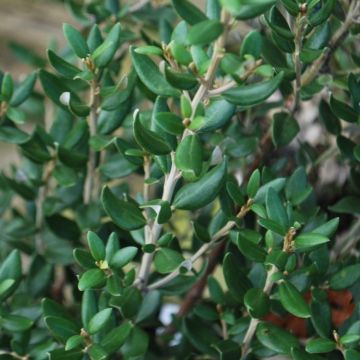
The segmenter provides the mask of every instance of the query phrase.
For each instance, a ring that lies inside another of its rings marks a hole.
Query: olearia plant
[[[63,24],[67,46],[61,50],[53,43],[47,51],[47,59],[20,44],[11,46],[19,58],[36,69],[20,81],[6,72],[0,75],[0,141],[16,145],[20,161],[2,170],[0,178],[1,248],[0,285],[0,360],[207,359],[236,360],[264,359],[276,356],[294,360],[360,359],[360,144],[360,26],[360,1],[354,0],[207,0],[205,8],[190,0],[120,2],[116,0],[65,1],[79,25]]]

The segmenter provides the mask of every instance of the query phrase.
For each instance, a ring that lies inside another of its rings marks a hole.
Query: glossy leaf
[[[142,214],[139,208],[135,203],[127,201],[117,198],[109,188],[105,186],[102,191],[101,200],[104,208],[107,214],[109,215],[116,225],[123,229],[128,231],[137,229],[143,227],[146,223],[145,219]]]
[[[174,88],[167,82],[165,78],[160,72],[157,66],[148,56],[140,54],[135,52],[135,48],[131,47],[130,52],[133,64],[136,71],[139,77],[144,84],[149,90],[158,95],[165,96],[176,97],[180,95],[179,91]]]
[[[307,318],[311,316],[309,307],[306,303],[303,297],[294,285],[286,281],[282,281],[279,286],[279,292],[280,300],[285,309],[292,314],[298,317]]]
[[[281,72],[273,78],[269,80],[262,82],[254,84],[241,86],[229,90],[223,93],[224,98],[231,103],[244,107],[250,107],[255,106],[263,102],[275,92],[278,88],[283,78],[284,74],[285,73]]]
[[[173,206],[179,209],[190,210],[197,209],[203,207],[211,202],[215,199],[223,185],[226,177],[227,169],[227,165],[225,160],[221,164],[215,167],[203,176],[197,181],[189,184],[184,185],[176,194],[173,202]]]
[[[76,29],[72,26],[66,23],[63,26],[63,31],[66,38],[69,44],[73,50],[76,55],[80,58],[86,58],[90,53],[90,51],[86,42],[81,33]]]

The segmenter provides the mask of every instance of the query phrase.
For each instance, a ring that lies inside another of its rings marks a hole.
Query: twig
[[[311,83],[318,74],[323,66],[329,61],[332,54],[342,43],[344,38],[347,34],[354,20],[355,16],[357,16],[360,9],[360,1],[353,1],[351,4],[344,23],[342,25],[337,31],[334,35],[332,39],[328,48],[324,50],[322,54],[302,76],[301,81],[302,85],[305,86]]]
[[[44,172],[42,178],[43,185],[40,187],[38,195],[36,202],[36,216],[35,221],[37,232],[35,239],[35,245],[36,249],[39,254],[43,254],[45,249],[43,236],[44,220],[43,204],[46,198],[48,191],[49,187],[49,183],[50,177],[55,165],[55,160],[52,160],[46,164],[44,168]]]
[[[300,104],[300,94],[302,82],[301,80],[302,64],[300,57],[301,49],[302,51],[302,46],[303,34],[306,27],[306,16],[305,18],[301,12],[295,22],[295,46],[294,59],[296,75],[294,94],[295,97],[292,112],[293,113],[296,111]]]
[[[197,91],[192,102],[192,118],[194,117],[197,106],[202,101],[210,87],[212,86],[216,72],[221,60],[220,50],[225,46],[228,30],[228,26],[230,19],[229,15],[223,9],[222,18],[225,28],[222,34],[216,42],[214,48],[214,52],[207,72],[205,77],[206,83],[202,84]],[[179,178],[180,174],[175,165],[174,153],[172,153],[172,163],[170,172],[165,178],[162,200],[170,202],[176,185]],[[133,284],[141,288],[146,288],[150,271],[150,269],[154,254],[152,253],[145,253],[142,258],[139,271],[138,276]],[[158,223],[155,221],[151,228],[151,235],[149,236],[152,244],[156,244],[161,232],[163,225]],[[184,131],[183,138],[189,135],[189,131]]]
[[[252,318],[251,320],[243,341],[242,352],[242,359],[245,359],[249,351],[251,342],[255,334],[257,326],[259,322],[259,319]],[[287,232],[283,240],[283,251],[288,253],[293,251],[293,239],[296,234],[296,229],[291,227]],[[267,275],[263,291],[265,294],[270,295],[272,289],[274,284],[272,277],[278,270],[273,264],[270,269],[267,273]]]
[[[243,341],[242,352],[242,359],[245,359],[249,351],[251,342],[255,334],[257,327],[259,323],[259,319],[252,318],[249,325],[248,329],[246,333]],[[273,287],[274,283],[272,279],[273,274],[277,273],[277,268],[273,265],[267,273],[266,281],[263,290],[264,293],[268,295],[270,294]]]
[[[218,88],[212,89],[214,90],[209,90],[208,93],[209,97],[211,97],[219,95],[228,90],[236,86],[237,82],[233,80],[232,80]],[[241,81],[244,81],[248,79],[261,64],[262,66],[263,61],[264,60],[260,59],[255,62],[253,66],[246,70],[246,71],[240,78]]]
[[[164,188],[163,189],[162,200],[170,202],[178,179],[179,177],[179,173],[175,165],[174,157],[174,153],[172,153],[172,165],[169,174],[165,176]],[[153,253],[145,253],[143,256],[140,267],[137,280],[135,281],[135,285],[142,287],[146,286],[149,275],[151,265],[153,257]],[[159,237],[162,229],[162,225],[155,221],[152,226],[150,230],[149,239],[149,243],[155,244]]]
[[[131,5],[128,11],[128,13],[133,13],[138,11],[143,7],[147,5],[152,0],[141,0],[136,2],[132,5]]]
[[[219,65],[223,56],[227,37],[229,31],[230,15],[224,9],[221,15],[221,19],[224,26],[224,30],[222,34],[215,43],[211,60],[210,64],[205,76],[204,81],[200,86],[192,101],[192,107],[193,111],[191,120],[194,118],[197,108],[200,103],[206,95],[213,83]]]
[[[208,250],[212,248],[217,241],[226,236],[229,232],[236,224],[234,221],[230,221],[212,237],[211,241],[201,246],[197,252],[191,256],[189,260],[192,265],[203,256]],[[180,274],[180,268],[178,268],[163,278],[152,284],[148,286],[147,290],[153,290],[161,287],[165,285],[175,278]]]
[[[219,240],[228,235],[229,231],[236,225],[236,221],[229,221],[227,224],[216,233],[215,233],[211,239],[211,241],[201,246],[196,253],[191,256],[188,260],[192,265],[198,260],[219,241]],[[151,290],[159,288],[165,285],[172,280],[177,277],[180,273],[180,266],[174,271],[163,278],[152,284],[148,286],[148,290]],[[238,214],[237,218],[241,219],[247,214],[250,208],[253,203],[253,199],[249,199],[247,203],[243,205]]]
[[[95,189],[95,177],[99,175],[96,172],[96,153],[90,146],[89,153],[89,160],[87,164],[87,172],[84,186],[84,190],[83,194],[84,204],[87,205],[93,200],[93,195],[98,193],[100,189]],[[98,95],[97,80],[92,80],[90,88],[90,100],[89,98],[90,114],[88,120],[90,132],[90,136],[96,135],[97,121],[97,109]]]

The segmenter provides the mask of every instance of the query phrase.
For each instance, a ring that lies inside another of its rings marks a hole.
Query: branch
[[[44,168],[44,172],[42,178],[43,185],[39,188],[38,196],[36,202],[36,216],[35,221],[37,232],[35,239],[35,246],[39,254],[43,254],[44,250],[45,250],[44,246],[43,235],[44,221],[43,204],[46,198],[48,191],[50,178],[55,165],[55,160],[52,160],[46,164]]]
[[[358,14],[360,9],[360,1],[353,1],[351,4],[344,23],[342,25],[337,31],[330,42],[329,46],[322,54],[302,76],[301,79],[301,83],[305,86],[311,83],[318,74],[323,66],[329,61],[332,54],[342,43],[348,32],[350,27],[353,23],[354,19]]]
[[[138,11],[143,7],[147,5],[152,0],[141,0],[136,2],[132,5],[131,5],[128,11],[128,13],[133,13]]]
[[[238,84],[236,81],[232,80],[218,88],[211,90],[208,91],[208,95],[211,97],[219,95],[228,90],[234,87]],[[264,60],[260,59],[255,62],[253,66],[252,66],[248,69],[246,71],[240,78],[241,81],[244,81],[248,79],[254,72],[258,67],[262,65],[263,61]]]
[[[170,202],[178,179],[179,177],[179,173],[175,165],[174,157],[174,153],[172,153],[172,165],[169,174],[165,176],[164,188],[163,189],[162,200]],[[154,254],[152,253],[145,253],[142,258],[138,276],[134,284],[141,287],[145,287],[147,283]],[[158,223],[155,221],[151,228],[149,229],[149,233],[147,241],[151,244],[155,244],[159,238],[163,225]]]
[[[94,194],[98,195],[99,189],[95,188],[94,184],[100,182],[96,182],[96,178],[99,174],[96,174],[96,153],[90,146],[89,151],[89,160],[87,164],[87,170],[83,192],[84,205],[88,205],[92,201]],[[97,121],[97,109],[98,95],[97,80],[92,80],[90,88],[90,92],[89,107],[91,108],[90,113],[88,120],[89,127],[90,131],[90,136],[96,135]]]
[[[236,225],[236,221],[229,221],[226,225],[217,232],[211,239],[211,241],[201,246],[196,253],[191,256],[188,260],[192,265],[198,260],[222,238],[228,235],[229,231]],[[175,278],[180,274],[180,270],[181,266],[179,266],[176,270],[154,283],[148,286],[147,290],[153,290],[163,286]],[[238,214],[237,213],[237,218],[241,219],[247,214],[250,208],[253,203],[253,199],[249,199],[247,203],[242,206]]]
[[[242,352],[242,358],[240,359],[245,359],[249,351],[251,342],[255,334],[259,320],[259,319],[252,318],[250,322],[249,326],[243,341]],[[277,272],[277,268],[273,265],[267,273],[266,281],[264,286],[263,291],[265,294],[270,295],[274,283],[272,279],[273,274]]]
[[[295,86],[294,94],[295,98],[293,106],[292,113],[296,111],[300,104],[300,94],[302,83],[301,73],[302,71],[302,63],[300,57],[302,46],[303,34],[307,24],[306,22],[306,18],[301,12],[296,20],[295,27],[295,46],[294,59],[296,75]]]
[[[222,50],[225,44],[229,26],[228,26],[230,19],[229,15],[223,9],[222,16],[222,20],[225,27],[224,31],[215,44],[212,59],[205,77],[205,83],[200,86],[195,95],[192,102],[192,120],[193,118],[198,104],[202,101],[213,82],[216,72],[221,60],[220,49]],[[171,202],[175,187],[180,176],[180,174],[175,165],[174,153],[172,153],[172,163],[170,173],[165,178],[162,200],[165,201]],[[139,271],[138,276],[133,284],[141,288],[146,288],[146,287],[150,273],[150,269],[154,254],[152,253],[145,253],[142,258]],[[163,225],[159,224],[155,221],[151,228],[150,243],[155,244],[160,236]],[[189,131],[185,130],[183,134],[183,138],[189,135]]]
[[[192,101],[192,107],[193,111],[191,121],[194,118],[197,107],[207,94],[212,85],[216,75],[216,72],[223,56],[224,49],[228,33],[229,32],[230,16],[225,10],[222,10],[221,19],[224,26],[224,30],[222,34],[215,43],[212,56],[211,61],[203,82],[200,86]]]
[[[205,244],[201,246],[197,252],[191,256],[189,260],[192,265],[204,255],[208,250],[212,248],[217,241],[226,236],[229,232],[236,224],[234,221],[230,221],[213,236],[210,242]],[[161,287],[165,285],[175,278],[180,274],[180,267],[171,273],[154,283],[148,286],[147,290],[153,290]]]

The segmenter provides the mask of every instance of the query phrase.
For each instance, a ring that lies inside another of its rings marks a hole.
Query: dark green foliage
[[[359,1],[309,0],[207,0],[204,9],[196,1],[174,0],[170,2],[101,0],[87,1],[66,0],[65,4],[79,24],[63,26],[66,48],[47,49],[47,61],[25,46],[13,43],[10,48],[21,61],[38,69],[20,80],[8,73],[0,73],[0,141],[17,148],[19,161],[2,169],[0,177],[1,250],[0,259],[0,359],[73,360],[203,359],[240,360],[264,359],[282,354],[294,360],[360,359],[360,272],[359,249],[360,183],[360,88],[357,20],[360,10]]]

